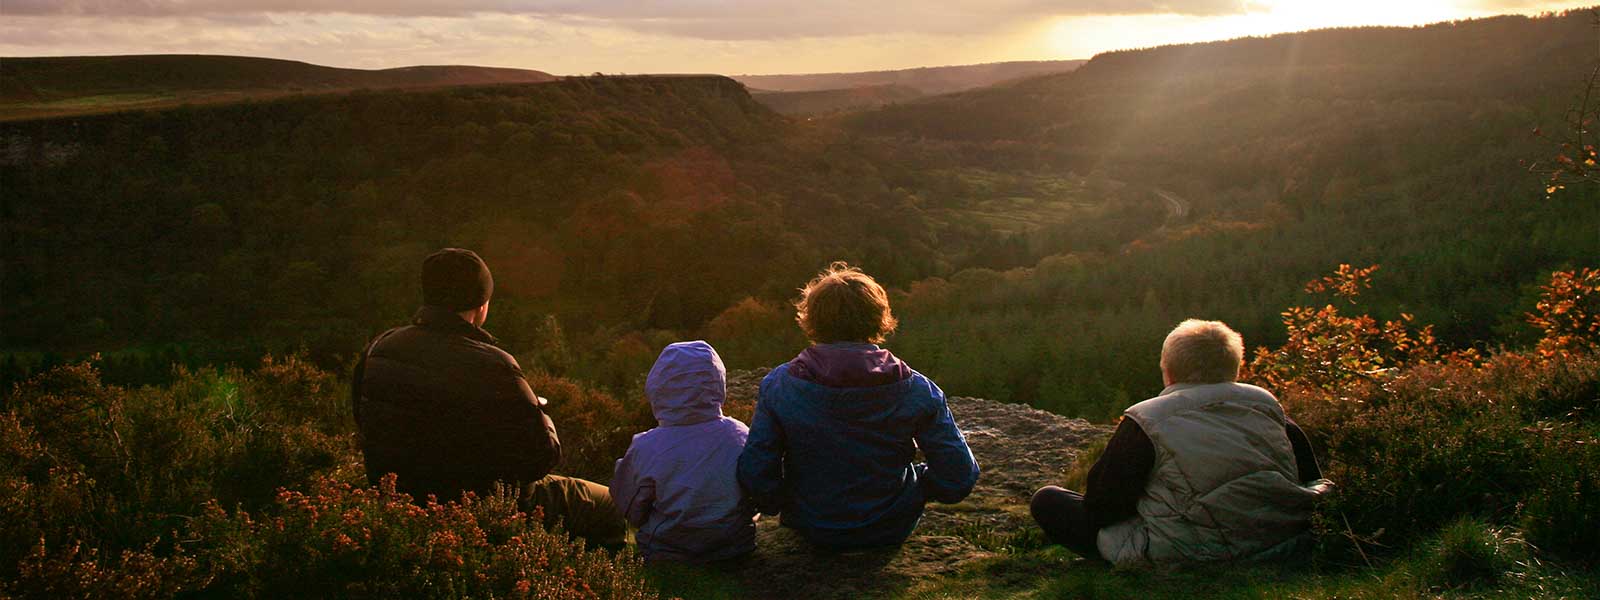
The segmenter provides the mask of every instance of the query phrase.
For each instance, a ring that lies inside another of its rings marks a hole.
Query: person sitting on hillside
[[[748,441],[738,461],[738,481],[762,513],[781,515],[781,525],[794,529],[813,544],[834,548],[853,548],[901,544],[920,520],[926,500],[955,504],[967,496],[975,485],[980,471],[936,384],[878,345],[897,327],[885,291],[871,276],[837,261],[807,284],[797,305],[797,321],[813,344],[789,362],[772,370],[761,382]],[[913,463],[919,447],[928,462]]]
[[[726,395],[726,370],[717,352],[703,340],[670,344],[664,349],[646,379],[645,392],[659,426],[634,436],[626,455],[616,463],[610,491],[626,519],[639,530],[636,537],[640,555],[648,562],[664,561],[703,562],[729,559],[750,553],[755,547],[754,512],[743,497],[736,480],[736,463],[749,434],[745,423],[722,414],[721,407]]]
[[[542,508],[547,528],[561,521],[568,532],[600,545],[621,546],[627,527],[617,514],[606,487],[580,479],[549,475],[562,454],[556,429],[513,357],[498,347],[496,338],[483,330],[494,282],[486,264],[472,251],[448,247],[425,258],[421,279],[424,304],[409,325],[389,330],[372,339],[358,362],[352,382],[352,401],[368,478],[375,486],[387,473],[397,474],[396,488],[420,500],[431,495],[441,501],[458,500],[465,491],[488,496],[500,481],[513,486],[525,511]]]
[[[1322,476],[1304,432],[1285,415],[1275,396],[1262,388],[1236,382],[1244,353],[1242,337],[1222,322],[1190,319],[1176,327],[1163,343],[1160,365],[1166,387],[1160,395],[1130,407],[1088,476],[1084,495],[1051,485],[1036,492],[1031,503],[1031,513],[1049,538],[1083,556],[1107,561],[1118,567],[1168,566],[1230,560],[1264,560],[1290,555],[1306,537],[1314,501],[1332,487]]]

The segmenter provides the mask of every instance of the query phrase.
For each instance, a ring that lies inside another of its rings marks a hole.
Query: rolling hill
[[[361,89],[384,89],[543,82],[557,80],[556,76],[534,70],[465,66],[417,66],[375,70],[336,68],[295,61],[264,58],[204,55],[133,55],[125,56],[33,57],[0,58],[0,120],[108,112],[137,108],[151,108],[188,103],[211,103],[296,94],[337,92]]]
[[[914,89],[925,95],[941,94],[982,87],[1006,81],[1041,75],[1068,72],[1084,64],[1084,60],[1058,60],[1054,61],[1019,61],[862,72],[770,75],[738,75],[733,78],[753,89],[775,92],[793,92],[835,90],[862,87],[892,85]]]

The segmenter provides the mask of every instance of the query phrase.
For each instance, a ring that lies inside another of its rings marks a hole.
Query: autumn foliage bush
[[[1325,558],[1354,561],[1397,551],[1463,518],[1518,528],[1535,548],[1581,561],[1600,557],[1600,375],[1600,358],[1594,351],[1600,336],[1593,308],[1600,284],[1592,269],[1555,273],[1528,321],[1545,333],[1532,351],[1442,353],[1434,345],[1426,327],[1413,330],[1405,318],[1380,325],[1369,316],[1344,316],[1335,307],[1291,309],[1283,314],[1289,340],[1282,349],[1258,351],[1248,373],[1279,391],[1286,407],[1319,446],[1328,476],[1340,484],[1339,492],[1321,505],[1318,517]],[[1352,302],[1376,270],[1341,267],[1338,274],[1310,285],[1308,291],[1335,290]]]

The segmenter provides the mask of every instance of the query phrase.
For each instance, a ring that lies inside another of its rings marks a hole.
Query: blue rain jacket
[[[639,529],[635,538],[644,560],[698,562],[730,558],[751,552],[755,546],[754,510],[743,498],[735,477],[736,462],[749,432],[744,423],[721,414],[726,389],[724,364],[711,346],[701,341],[675,343],[664,349],[646,380],[645,391],[659,426],[635,436],[625,456],[617,461],[610,490],[614,502],[630,523]]]
[[[980,471],[946,404],[943,393],[931,380],[911,369],[909,377],[893,383],[869,387],[835,388],[798,378],[790,373],[790,363],[773,369],[762,381],[748,440],[738,463],[738,481],[763,514],[780,514],[782,525],[796,529],[815,544],[839,547],[858,547],[901,543],[913,531],[926,501],[957,503],[968,495],[976,483]],[[915,463],[917,448],[921,448],[927,463]]]

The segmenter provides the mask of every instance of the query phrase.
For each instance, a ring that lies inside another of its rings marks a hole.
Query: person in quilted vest
[[[1243,338],[1222,322],[1187,319],[1168,335],[1162,347],[1161,368],[1166,388],[1157,396],[1131,406],[1089,474],[1084,494],[1049,485],[1034,494],[1030,512],[1049,538],[1084,556],[1107,561],[1119,568],[1170,567],[1213,562],[1266,560],[1290,555],[1306,541],[1314,502],[1333,486],[1323,478],[1304,432],[1288,417],[1270,391],[1236,381],[1243,359]]]

